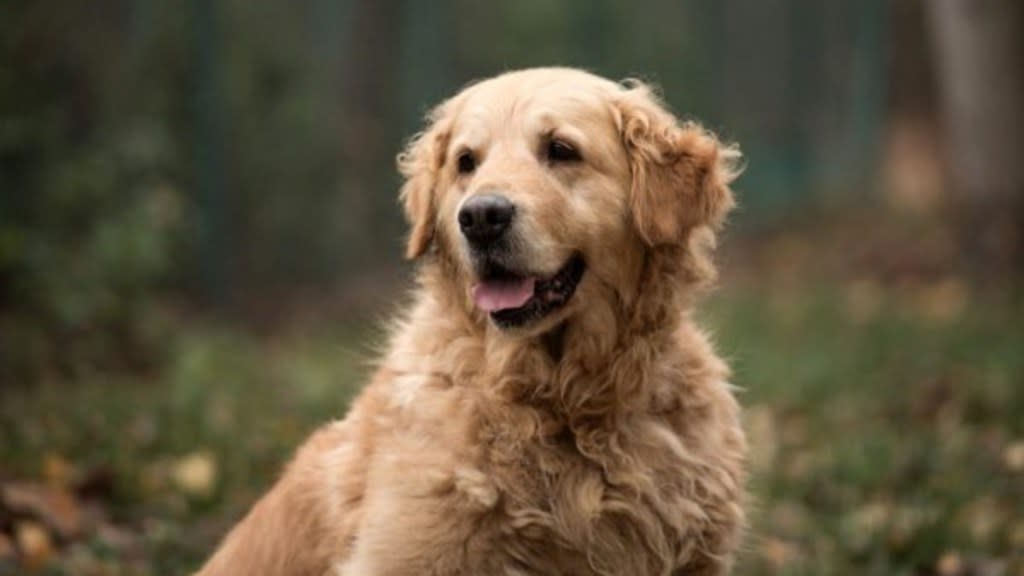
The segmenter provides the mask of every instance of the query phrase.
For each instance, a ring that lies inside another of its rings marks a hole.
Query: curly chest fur
[[[661,417],[638,417],[613,435],[572,433],[565,427],[553,432],[527,426],[508,413],[496,422],[483,423],[473,433],[480,437],[472,456],[454,448],[449,452],[438,447],[461,445],[448,435],[468,433],[458,428],[431,433],[414,425],[405,429],[395,441],[430,444],[431,449],[395,451],[404,458],[382,462],[377,478],[404,478],[400,483],[372,488],[367,513],[380,520],[378,526],[363,526],[364,552],[378,533],[384,541],[404,541],[403,550],[377,551],[372,574],[671,574],[681,566],[696,573],[718,574],[713,562],[719,550],[731,546],[741,523],[737,506],[739,468],[733,469],[729,460],[703,453],[703,447],[687,445],[686,433],[703,434],[699,429],[681,433]]]
[[[518,536],[498,543],[529,571],[540,573],[585,574],[668,574],[678,567],[699,565],[715,555],[715,541],[728,536],[740,524],[729,504],[737,499],[736,470],[730,470],[727,462],[717,462],[687,443],[686,438],[661,417],[641,416],[610,434],[593,431],[572,432],[565,428],[551,437],[517,442],[499,436],[487,445],[492,478],[500,497],[494,519],[501,532]]]

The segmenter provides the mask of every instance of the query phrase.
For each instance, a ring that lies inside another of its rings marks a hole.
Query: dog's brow
[[[574,145],[581,147],[585,145],[587,141],[586,132],[571,124],[563,124],[548,133],[553,137],[565,140]]]
[[[487,125],[478,117],[471,116],[458,128],[450,146],[450,150],[458,150],[463,149],[476,150],[480,150],[487,141],[489,132],[485,126]]]
[[[572,119],[551,110],[544,110],[537,113],[527,124],[527,128],[530,133],[541,135],[545,137],[553,137],[566,140],[578,146],[582,146],[586,143],[587,137],[586,131],[580,128]]]

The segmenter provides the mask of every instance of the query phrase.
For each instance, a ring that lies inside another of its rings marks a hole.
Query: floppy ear
[[[400,197],[406,217],[411,227],[405,254],[406,258],[413,259],[425,253],[433,240],[436,218],[438,177],[445,160],[445,153],[449,137],[451,121],[447,112],[447,103],[436,107],[427,117],[428,128],[412,138],[397,158],[398,169],[406,179],[400,191]]]
[[[721,144],[713,134],[693,123],[680,123],[661,103],[648,87],[639,83],[634,83],[621,93],[615,103],[618,123],[629,158],[632,180],[630,204],[635,224],[642,239],[650,246],[682,243],[692,229],[702,226],[717,228],[735,203],[729,185],[739,173],[738,166],[740,155],[738,148]]]

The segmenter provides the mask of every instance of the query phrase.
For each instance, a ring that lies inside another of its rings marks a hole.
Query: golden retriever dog
[[[400,195],[411,227],[406,256],[418,261],[414,301],[394,325],[389,345],[374,376],[343,420],[327,425],[306,442],[276,485],[230,533],[200,573],[206,575],[704,575],[728,573],[743,530],[745,440],[726,368],[690,315],[695,297],[714,275],[709,256],[715,232],[734,203],[729,187],[740,154],[699,126],[678,121],[642,82],[616,83],[578,70],[549,68],[510,72],[470,86],[431,112],[427,127],[398,158],[405,182]]]

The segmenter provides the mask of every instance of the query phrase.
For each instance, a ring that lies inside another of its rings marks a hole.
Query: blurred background
[[[0,574],[173,574],[192,570],[275,477],[293,448],[318,425],[343,414],[383,336],[379,326],[409,287],[411,267],[400,260],[403,231],[393,158],[429,108],[473,79],[534,65],[577,65],[612,78],[639,77],[661,85],[674,110],[743,145],[748,168],[736,187],[741,206],[722,241],[720,288],[703,302],[700,315],[736,372],[752,446],[753,524],[739,574],[1024,575],[1024,234],[1024,5],[1014,0],[543,1],[243,0],[164,2],[157,0],[3,0],[0,4]]]

